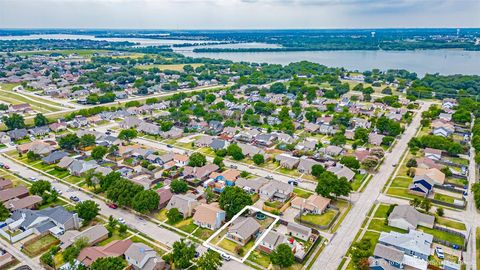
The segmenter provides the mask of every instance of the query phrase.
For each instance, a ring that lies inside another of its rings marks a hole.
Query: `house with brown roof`
[[[62,131],[67,130],[67,123],[63,122],[55,122],[57,123],[53,123],[49,125],[49,128],[54,132],[58,132]]]
[[[225,220],[226,216],[226,212],[219,208],[217,204],[201,204],[195,209],[195,213],[193,216],[193,221],[197,226],[208,229],[213,230],[220,228]]]
[[[301,210],[301,211],[313,214],[323,214],[324,212],[328,207],[331,201],[330,199],[322,197],[321,195],[317,195],[313,194],[314,195],[310,195],[307,199],[299,197],[295,197],[291,202],[291,207],[295,209]]]
[[[73,244],[79,239],[86,238],[89,245],[91,246],[96,244],[108,238],[108,230],[104,226],[100,225],[95,225],[83,231],[79,231],[71,230],[67,231],[62,235],[59,238],[61,242],[59,247],[63,250],[69,247]]]
[[[9,189],[7,188],[12,188],[13,186],[13,185],[12,181],[3,179],[4,178],[1,178],[0,183],[0,190]]]
[[[6,189],[0,191],[0,203],[4,203],[13,199],[18,198],[20,199],[28,196],[30,194],[29,193],[28,189],[24,186],[17,186],[17,187]]]
[[[101,258],[112,257],[119,257],[124,255],[124,254],[133,242],[129,239],[125,239],[123,240],[115,240],[111,242],[104,246],[87,247],[82,250],[81,251],[76,260],[85,266],[90,267],[92,263]]]
[[[159,200],[158,209],[162,209],[166,207],[171,198],[172,198],[173,194],[170,189],[171,188],[161,188],[156,191],[159,196]]]
[[[213,172],[217,171],[219,168],[216,164],[212,164],[210,163],[201,167],[197,167],[185,166],[184,168],[183,175],[186,179],[195,178],[201,181],[208,179],[208,176]]]
[[[427,157],[421,157],[416,159],[417,164],[417,168],[421,168],[425,169],[436,168],[440,170],[444,167],[442,164],[438,164],[433,160]]]
[[[8,210],[13,211],[20,209],[34,209],[43,201],[42,197],[41,197],[37,195],[32,195],[27,197],[19,198],[15,198],[4,203],[4,205]]]

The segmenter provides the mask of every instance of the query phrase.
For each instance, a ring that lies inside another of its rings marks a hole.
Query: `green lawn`
[[[479,258],[480,258],[480,228],[477,227],[476,232],[476,257]],[[477,263],[476,268],[478,270],[480,270],[480,263]]]
[[[204,228],[202,228],[198,227],[198,229],[192,234],[195,236],[203,240],[207,240],[212,234],[213,236],[214,231]]]
[[[368,176],[367,175],[355,174],[354,179],[352,181],[352,189],[355,191],[357,191]]]
[[[62,179],[70,183],[75,184],[85,179],[83,179],[83,178],[71,175],[65,178]]]
[[[269,255],[266,254],[257,250],[254,250],[247,259],[253,262],[266,268],[271,264]]]
[[[69,174],[68,170],[64,170],[56,168],[55,168],[52,170],[47,172],[47,173],[62,179],[63,178],[69,175]]]
[[[441,217],[437,217],[436,219],[436,223],[440,225],[444,225],[444,226],[460,230],[466,230],[466,227],[464,223],[459,222],[451,220]]]
[[[306,198],[311,197],[309,196],[313,194],[313,193],[297,188],[296,189],[295,187],[293,192],[298,196],[302,198]]]
[[[334,218],[337,212],[337,211],[332,210],[328,209],[324,214],[320,215],[308,214],[304,215],[303,214],[301,218],[305,221],[311,223],[321,226],[327,226]]]
[[[232,253],[232,254],[236,254],[235,249],[236,246],[239,245],[239,244],[230,240],[225,238],[217,245],[221,248]]]
[[[33,257],[37,256],[47,250],[52,246],[59,243],[60,241],[53,236],[49,234],[48,234],[35,241],[30,244],[28,244],[24,245],[23,251],[28,255],[31,257]]]
[[[295,177],[297,177],[301,176],[301,173],[294,169],[295,170],[291,170],[281,167],[276,170],[276,171],[283,174],[289,175]]]
[[[459,246],[463,246],[464,244],[464,240],[465,239],[460,236],[456,235],[450,233],[437,230],[420,226],[419,225],[419,229],[424,232],[433,235],[435,238],[450,242]]]
[[[455,199],[454,197],[444,194],[439,193],[435,193],[434,195],[434,199],[448,203],[449,203],[453,204]]]
[[[130,236],[131,234],[128,232],[122,235],[117,231],[119,230],[115,230],[112,235],[112,236],[106,239],[99,243],[98,242],[98,246],[102,246],[106,245],[111,242],[115,240],[121,240],[126,238]]]
[[[407,233],[407,231],[397,228],[389,226],[385,224],[385,219],[372,219],[368,227],[369,231],[370,230],[381,232],[389,232],[394,231],[402,233]]]
[[[381,204],[380,204],[376,211],[374,215],[374,217],[379,218],[385,218],[387,217],[387,213],[390,207],[389,205]]]
[[[154,245],[149,242],[148,242],[142,238],[134,235],[130,238],[132,241],[133,242],[138,243],[143,243],[148,246],[149,246],[153,249],[161,256],[166,253],[165,250],[158,247]]]
[[[412,194],[408,193],[408,189],[404,188],[398,188],[390,187],[387,192],[387,194],[391,195],[405,198],[410,200],[411,199],[417,198],[421,200],[422,198],[422,197]]]
[[[408,188],[412,181],[412,179],[411,178],[401,177],[397,177],[392,181],[391,186],[391,187],[395,187]]]

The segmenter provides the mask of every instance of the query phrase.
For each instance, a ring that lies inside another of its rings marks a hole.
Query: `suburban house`
[[[13,140],[19,140],[24,138],[27,137],[28,133],[28,131],[27,130],[23,128],[24,129],[17,129],[11,130],[7,132],[8,136]]]
[[[125,258],[130,265],[131,265],[131,269],[138,270],[160,270],[165,269],[165,263],[152,248],[142,243],[132,243],[125,252]]]
[[[439,164],[438,164],[433,160],[427,157],[421,157],[416,159],[417,164],[417,168],[421,168],[425,169],[436,168],[440,170],[444,167],[443,165]]]
[[[17,187],[0,190],[0,203],[4,203],[13,199],[19,198],[17,199],[20,199],[29,196],[29,192],[27,188],[24,186],[17,186]]]
[[[436,168],[425,169],[423,168],[417,168],[416,167],[415,172],[414,182],[423,179],[429,179],[433,181],[434,185],[443,185],[445,181],[445,175],[443,172]]]
[[[389,233],[385,232],[381,232],[378,243],[389,247],[393,247],[407,254],[421,259],[427,261],[431,253],[431,247],[433,240],[433,236],[429,234],[414,230],[409,230],[409,232],[405,234],[400,233],[393,231]]]
[[[212,179],[215,181],[221,181],[225,182],[227,186],[234,186],[237,179],[240,175],[240,171],[239,171],[235,169],[228,169],[221,173],[216,172],[212,172],[210,175],[210,179]]]
[[[34,209],[39,205],[40,205],[43,200],[40,196],[36,195],[32,195],[22,198],[15,198],[4,203],[4,206],[10,211],[14,211],[20,209]]]
[[[368,142],[373,145],[377,146],[381,145],[382,141],[385,136],[380,134],[374,133],[370,133],[368,137]]]
[[[356,173],[349,168],[340,164],[335,165],[337,166],[332,166],[327,168],[327,171],[329,171],[335,174],[338,178],[344,177],[348,180],[346,181],[352,181]]]
[[[314,123],[306,122],[304,125],[304,130],[311,133],[315,133],[319,131],[320,127],[320,125]]]
[[[42,234],[50,231],[52,234],[57,235],[69,230],[79,229],[81,224],[81,220],[76,213],[72,213],[59,206],[52,208],[48,208],[36,211],[27,209],[20,209],[13,211],[11,217],[6,221],[8,229],[12,231],[19,230],[28,231],[32,234]]]
[[[82,176],[82,174],[92,169],[94,169],[98,167],[99,166],[95,160],[91,160],[87,161],[74,159],[67,168],[70,173],[71,174],[78,177]]]
[[[183,175],[185,179],[188,179],[195,178],[202,181],[206,180],[210,174],[218,170],[219,168],[216,164],[212,164],[210,163],[201,167],[197,167],[185,166],[184,168]]]
[[[67,124],[64,122],[55,122],[57,123],[53,123],[49,125],[49,128],[54,132],[59,132],[63,131],[67,129]]]
[[[377,270],[402,269],[407,269],[426,270],[428,266],[428,262],[419,258],[411,256],[396,248],[391,246],[387,246],[379,243],[375,247],[373,256],[369,258],[369,263],[370,269]]]
[[[322,164],[314,160],[304,156],[303,155],[300,159],[297,169],[300,173],[305,173],[310,174],[313,166],[315,165],[319,165]]]
[[[53,164],[57,163],[63,158],[69,155],[68,154],[68,153],[61,151],[54,151],[56,152],[52,152],[45,157],[41,159],[44,164]]]
[[[274,250],[281,244],[286,242],[287,240],[285,236],[275,231],[271,230],[265,236],[259,244],[257,248],[257,249],[266,253],[269,254]]]
[[[280,154],[275,156],[275,160],[279,162],[281,166],[287,169],[293,169],[297,167],[300,161],[300,159],[296,157],[294,157],[288,154]]]
[[[209,146],[214,150],[226,149],[228,147],[229,143],[228,141],[220,139],[214,138],[210,144]]]
[[[415,230],[419,225],[424,227],[433,228],[435,220],[435,217],[430,215],[421,213],[413,207],[409,205],[397,205],[390,214],[388,218],[388,225],[394,227],[399,228],[404,230],[408,230],[412,229]]]
[[[433,132],[432,130],[433,135],[445,137],[449,137],[451,135],[455,132],[455,129],[453,125],[449,123],[444,123],[446,124],[443,124],[433,128]]]
[[[261,227],[259,223],[255,219],[251,217],[243,218],[245,217],[238,217],[232,224],[229,228],[227,233],[226,238],[242,245],[245,245],[251,239],[256,236],[259,231]]]
[[[265,178],[261,177],[258,178],[249,180],[242,178],[237,179],[235,185],[251,193],[259,193],[261,188],[262,187],[269,181]]]
[[[328,207],[331,201],[330,199],[322,197],[321,195],[317,195],[313,194],[315,195],[310,195],[307,199],[300,197],[295,197],[291,202],[291,207],[295,209],[297,209],[305,213],[318,214],[323,214]]]
[[[323,152],[328,155],[334,157],[341,155],[343,153],[344,149],[341,147],[333,145],[329,145],[323,149]]]
[[[8,180],[3,179],[5,178],[0,178],[0,190],[8,189],[13,187],[13,185],[12,181]]]
[[[429,148],[425,148],[424,151],[425,157],[429,158],[435,161],[437,161],[441,160],[442,155],[442,151],[438,149]]]
[[[17,151],[20,153],[25,154],[31,151],[32,152],[39,155],[44,156],[48,155],[49,154],[55,149],[56,145],[56,143],[48,141],[44,141],[36,140],[37,141],[30,142],[23,144],[17,146]]]
[[[123,256],[126,251],[130,246],[133,242],[129,239],[122,240],[115,240],[111,242],[104,246],[99,246],[87,247],[81,250],[81,251],[77,258],[78,262],[88,267],[90,267],[92,263],[98,259],[102,258],[111,257],[119,257]]]
[[[177,208],[178,210],[183,216],[185,218],[192,216],[193,213],[195,208],[200,204],[197,200],[186,195],[180,194],[174,194],[168,203],[166,209],[169,210],[173,208]]]
[[[63,250],[67,248],[73,244],[79,239],[83,238],[87,239],[89,245],[94,245],[108,238],[108,230],[104,226],[100,225],[95,225],[83,231],[71,230],[67,231],[62,235],[59,236],[60,242],[61,240],[60,247]]]
[[[237,144],[240,148],[241,149],[243,154],[248,157],[251,158],[256,154],[265,155],[265,151],[262,149],[258,147],[248,144],[241,143],[237,143]]]
[[[292,222],[289,222],[287,226],[287,231],[289,235],[303,240],[305,241],[309,241],[308,240],[312,234],[312,232],[311,228]]]
[[[225,220],[226,212],[218,207],[217,205],[211,204],[201,204],[195,209],[195,213],[193,216],[193,221],[197,226],[208,229],[213,230],[220,228]]]
[[[158,189],[156,191],[159,196],[159,200],[158,209],[162,209],[166,207],[171,198],[172,198],[173,194],[170,189],[171,188],[164,188],[166,187]]]
[[[210,146],[213,140],[213,137],[209,135],[202,135],[201,137],[194,142],[194,145],[198,147],[206,147]]]
[[[287,183],[282,182],[277,180],[270,180],[264,185],[260,188],[260,198],[265,201],[275,201],[273,200],[284,202],[289,199],[293,191],[293,186]]]

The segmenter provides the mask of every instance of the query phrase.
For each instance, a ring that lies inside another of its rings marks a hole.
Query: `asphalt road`
[[[383,163],[376,174],[372,177],[371,181],[363,192],[359,196],[358,200],[354,203],[352,208],[342,223],[336,234],[327,245],[322,252],[313,265],[311,269],[328,270],[335,270],[340,264],[343,257],[346,253],[354,239],[365,217],[380,194],[389,177],[393,172],[395,168],[393,165],[398,163],[410,140],[415,134],[420,125],[421,113],[429,108],[430,103],[424,103],[407,128],[402,136],[389,154],[387,154]]]
[[[5,240],[2,238],[0,238],[0,248],[2,248],[15,257],[20,263],[14,267],[20,267],[18,266],[26,265],[30,267],[32,269],[43,269],[43,267],[36,261],[20,251],[11,245]]]

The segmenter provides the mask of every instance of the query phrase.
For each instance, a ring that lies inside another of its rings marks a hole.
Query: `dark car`
[[[76,196],[70,196],[70,200],[74,202],[78,202],[81,200]]]

